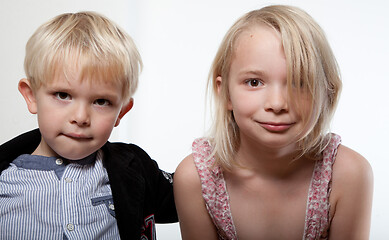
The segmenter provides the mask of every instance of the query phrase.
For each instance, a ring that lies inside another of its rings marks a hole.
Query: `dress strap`
[[[233,223],[229,202],[229,198],[222,169],[218,166],[215,165],[215,158],[211,157],[212,149],[211,145],[206,138],[195,139],[192,145],[193,157],[201,181],[202,193],[207,209],[214,223],[218,230],[219,239],[237,239],[236,229]]]
[[[335,134],[331,134],[331,138],[330,142],[323,152],[323,158],[317,161],[315,165],[308,194],[306,213],[304,233],[303,239],[328,239],[328,232],[330,223],[329,220],[329,213],[330,205],[329,198],[331,190],[332,168],[335,161],[338,147],[341,142],[341,137]]]

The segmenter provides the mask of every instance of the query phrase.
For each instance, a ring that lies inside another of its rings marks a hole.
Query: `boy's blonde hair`
[[[228,83],[230,66],[233,58],[237,40],[241,33],[253,27],[260,25],[268,26],[279,32],[287,63],[287,82],[290,102],[301,115],[302,111],[298,104],[302,91],[307,92],[311,101],[309,116],[302,116],[305,127],[299,140],[300,152],[299,156],[305,155],[316,158],[320,156],[321,152],[327,145],[329,141],[327,136],[329,125],[337,104],[341,88],[341,81],[337,63],[323,31],[317,23],[304,11],[296,7],[279,5],[273,5],[249,12],[236,21],[226,34],[219,48],[211,68],[208,83],[208,91],[213,92],[215,112],[210,141],[214,148],[214,154],[217,163],[227,170],[233,166],[237,166],[234,157],[240,145],[239,129],[234,119],[232,112],[227,109],[229,94]],[[223,80],[219,90],[216,79],[220,75]],[[300,86],[295,94],[296,86]]]
[[[135,91],[137,87],[139,75],[142,67],[142,63],[140,55],[133,41],[129,35],[117,25],[105,17],[95,12],[80,12],[76,13],[68,13],[57,16],[39,27],[31,37],[27,43],[26,48],[26,53],[24,66],[26,75],[30,82],[33,90],[38,89],[41,85],[52,81],[56,74],[65,74],[67,77],[67,72],[75,67],[79,70],[81,80],[112,82],[122,87],[122,96],[124,100],[128,101]]]

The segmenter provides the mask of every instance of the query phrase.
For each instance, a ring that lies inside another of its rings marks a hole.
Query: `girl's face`
[[[230,98],[228,102],[228,110],[232,111],[236,122],[239,127],[241,144],[254,144],[254,146],[263,146],[267,148],[279,149],[287,146],[291,146],[295,149],[297,141],[304,131],[304,124],[301,117],[288,100],[288,89],[287,80],[286,61],[279,33],[267,26],[263,25],[259,25],[251,28],[241,33],[237,40],[230,68],[228,85]],[[308,112],[308,108],[309,98],[303,95],[298,106],[303,114]]]

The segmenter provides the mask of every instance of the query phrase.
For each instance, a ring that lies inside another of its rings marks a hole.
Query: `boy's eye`
[[[70,100],[70,95],[64,92],[56,92],[55,95],[56,98],[62,100]]]
[[[109,100],[103,99],[99,99],[95,100],[94,104],[101,106],[107,106],[111,104]]]
[[[250,79],[246,81],[247,84],[252,87],[257,87],[261,85],[262,85],[261,81],[257,79]]]

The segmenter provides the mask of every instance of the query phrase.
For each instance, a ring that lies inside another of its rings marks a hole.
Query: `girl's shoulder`
[[[181,161],[176,170],[175,175],[179,175],[179,178],[182,178],[191,182],[199,183],[198,168],[199,162],[202,162],[209,157],[212,151],[212,148],[207,138],[198,138],[193,141],[192,146],[192,153],[190,154]]]
[[[346,194],[350,195],[354,195],[355,198],[358,198],[358,195],[362,194],[366,191],[371,192],[373,185],[373,172],[371,166],[367,160],[367,159],[357,152],[343,145],[340,145],[337,152],[336,159],[333,166],[332,181],[332,198],[337,200],[337,202],[342,199],[350,196],[345,196]]]
[[[372,177],[372,169],[369,163],[362,155],[355,151],[343,145],[340,145],[337,151],[336,160],[333,167],[333,181],[340,180],[339,182],[360,181]]]
[[[333,164],[332,169],[333,174],[333,178],[342,178],[340,182],[344,182],[343,179],[350,179],[350,177],[362,177],[366,175],[368,176],[372,172],[371,167],[368,161],[360,154],[352,149],[347,147],[341,143],[341,139],[339,135],[332,133],[330,142],[326,148],[323,153],[323,158],[325,163],[327,160],[327,164]]]
[[[332,180],[332,188],[334,192],[330,195],[339,197],[343,194],[343,190],[347,189],[351,190],[354,188],[357,190],[362,184],[367,182],[372,181],[372,169],[369,163],[362,155],[340,143],[341,141],[339,136],[335,134],[331,134],[331,141],[329,145],[330,150],[332,147],[333,155]]]
[[[183,180],[187,184],[191,185],[195,185],[199,182],[199,178],[197,172],[193,159],[193,154],[190,154],[184,158],[178,165],[174,174],[174,182]]]

